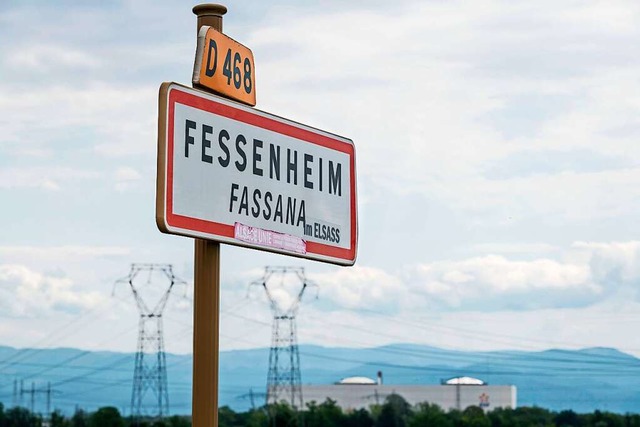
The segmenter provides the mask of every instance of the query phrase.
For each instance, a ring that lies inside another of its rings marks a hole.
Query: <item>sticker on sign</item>
[[[156,202],[156,221],[162,232],[206,239],[344,265],[353,265],[356,257],[358,233],[356,191],[355,148],[351,140],[285,119],[206,93],[173,83],[163,83],[160,88],[159,105],[157,193]]]

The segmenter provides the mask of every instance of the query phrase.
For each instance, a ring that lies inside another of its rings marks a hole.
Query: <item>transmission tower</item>
[[[251,410],[256,410],[256,398],[260,397],[265,398],[267,394],[263,393],[258,393],[254,392],[252,388],[250,388],[248,393],[238,396],[238,398],[243,399],[248,399],[250,402],[251,406]]]
[[[174,285],[187,283],[174,275],[171,264],[132,264],[129,275],[115,283],[128,283],[139,311],[139,329],[135,362],[131,400],[131,414],[137,422],[144,416],[159,418],[169,415],[169,402],[167,380],[166,360],[164,347],[163,326],[162,315]],[[147,280],[144,286],[151,285],[151,279],[154,272],[159,273],[159,277],[166,277],[168,284],[166,290],[162,292],[153,306],[147,305],[140,293],[141,286],[135,284],[138,277],[147,275]]]
[[[46,398],[46,405],[45,420],[50,420],[52,412],[51,410],[52,404],[52,396],[61,392],[51,388],[51,384],[49,381],[46,387],[42,387],[36,388],[36,383],[32,382],[30,388],[25,388],[23,378],[19,382],[19,390],[18,387],[18,380],[14,380],[13,402],[14,402],[13,406],[25,407],[24,402],[24,396],[29,396],[29,409],[31,413],[35,413],[36,407],[36,395],[44,394]]]
[[[302,408],[302,400],[300,361],[297,338],[296,316],[303,296],[307,288],[312,286],[316,288],[318,287],[306,279],[304,269],[300,267],[266,267],[263,278],[251,284],[253,285],[262,286],[268,298],[273,315],[272,334],[267,381],[266,404],[274,404],[285,400],[294,408]],[[272,288],[274,280],[280,279],[282,287],[287,279],[293,277],[298,281],[300,289],[291,303],[284,307],[276,299]]]

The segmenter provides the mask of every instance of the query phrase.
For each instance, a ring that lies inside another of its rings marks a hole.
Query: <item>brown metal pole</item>
[[[218,393],[219,307],[220,257],[220,243],[201,239],[195,239],[194,298],[194,322],[192,410],[192,427],[217,427]]]
[[[194,321],[193,344],[193,377],[192,400],[192,427],[218,427],[218,397],[219,331],[220,271],[220,244],[209,240],[195,239],[194,255]],[[227,11],[226,7],[218,4],[202,4],[194,7],[193,11],[197,16],[197,32],[204,25],[211,26],[222,33],[222,17]]]
[[[193,7],[193,13],[197,15],[197,33],[202,26],[210,26],[220,32],[223,32],[223,20],[222,16],[227,13],[227,8],[225,6],[218,4],[200,4]]]

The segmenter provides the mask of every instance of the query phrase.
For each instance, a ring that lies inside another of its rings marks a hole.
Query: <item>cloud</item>
[[[634,160],[622,157],[615,158],[583,150],[555,151],[538,150],[529,152],[522,151],[499,161],[493,166],[488,168],[486,175],[488,179],[505,179],[530,176],[535,174],[554,175],[569,172],[583,173],[598,172],[609,170],[634,168]]]
[[[14,167],[0,169],[0,188],[8,189],[35,188],[50,191],[57,191],[62,189],[64,185],[81,180],[94,180],[101,177],[100,173],[93,171],[72,168],[54,167],[24,167],[20,168]]]
[[[600,286],[592,281],[589,266],[568,264],[549,259],[538,259],[530,261],[511,260],[499,255],[488,255],[459,261],[447,261],[424,264],[411,267],[404,272],[405,280],[411,284],[410,290],[421,296],[433,306],[442,306],[454,309],[468,309],[491,310],[508,308],[515,309],[532,309],[548,307],[557,307],[578,306],[592,303],[599,299],[602,290]]]
[[[2,303],[2,314],[17,317],[40,317],[53,314],[55,312],[76,312],[92,308],[103,302],[104,296],[97,292],[84,292],[76,290],[72,281],[65,277],[58,277],[39,273],[21,265],[11,264],[0,265],[0,292]]]
[[[68,245],[64,246],[53,246],[49,247],[33,246],[0,246],[0,255],[3,259],[34,258],[42,260],[57,260],[68,261],[98,257],[103,258],[115,258],[124,257],[130,255],[131,249],[126,247],[108,246],[77,246]]]
[[[550,215],[558,222],[618,217],[638,211],[638,196],[639,169],[633,159],[640,156],[637,138],[640,84],[636,77],[640,71],[640,53],[634,41],[640,34],[636,22],[638,4],[622,1],[605,7],[599,2],[588,2],[580,7],[539,2],[534,5],[491,0],[480,5],[456,2],[406,2],[391,14],[377,10],[332,11],[304,15],[277,25],[257,27],[247,41],[258,54],[263,51],[264,59],[260,62],[261,98],[271,103],[273,111],[353,137],[358,149],[358,177],[369,178],[372,185],[361,193],[365,201],[389,192],[422,194],[484,223],[500,225],[503,212],[519,223]],[[614,18],[626,9],[622,27],[616,27]]]
[[[569,225],[590,223],[596,219],[605,219],[618,218],[632,215],[640,209],[640,168],[626,168],[599,172],[579,173],[569,172],[547,175],[547,174],[501,180],[489,179],[480,176],[440,181],[432,180],[421,185],[418,181],[400,188],[400,183],[382,184],[388,191],[413,193],[437,199],[460,215],[465,215],[485,224],[501,225],[507,217],[511,222],[525,223],[533,221],[542,228],[545,228],[538,218],[548,218],[549,222]],[[427,209],[428,205],[425,199],[423,208]]]
[[[636,241],[629,242],[613,242],[609,243],[591,242],[577,242],[573,244],[573,247],[589,255],[588,264],[595,280],[599,283],[605,284],[606,286],[615,288],[629,286],[634,287],[640,284],[640,242]]]
[[[353,138],[357,148],[361,236],[358,266],[310,275],[320,286],[318,330],[326,331],[327,310],[342,313],[342,322],[383,331],[383,321],[372,326],[356,310],[378,310],[395,315],[435,311],[446,325],[462,317],[470,324],[486,321],[498,310],[514,310],[498,322],[507,330],[525,316],[528,322],[517,331],[523,336],[540,322],[540,337],[553,332],[571,338],[580,316],[560,326],[567,310],[589,310],[595,302],[625,293],[633,300],[639,275],[636,242],[609,242],[630,237],[640,206],[640,144],[640,98],[639,3],[634,1],[538,2],[423,2],[406,0],[390,11],[381,1],[363,4],[332,1],[330,8],[279,2],[279,8],[259,2],[231,9],[224,22],[228,34],[251,47],[256,57],[258,108]],[[148,215],[153,191],[134,195],[120,191],[139,185],[154,167],[158,84],[164,80],[189,81],[195,44],[194,17],[188,8],[167,2],[87,4],[73,0],[73,7],[63,8],[48,3],[0,5],[0,94],[0,188],[59,191],[46,199],[35,191],[8,191],[4,211],[10,225],[0,256],[4,265],[27,266],[44,288],[84,295],[78,288],[109,290],[133,255],[191,264],[190,240],[158,235]],[[222,275],[239,278],[225,285],[223,299],[231,295],[245,298],[246,284],[262,273],[242,276],[259,265],[282,261],[234,248],[223,249],[234,256]],[[76,181],[106,181],[91,188],[91,199],[76,187]],[[122,239],[135,239],[145,252],[120,247]],[[44,242],[53,244],[47,249],[15,246],[20,242]],[[39,31],[23,31],[36,19]],[[78,165],[96,176],[77,174]],[[606,340],[611,334],[603,327],[598,335]],[[568,241],[602,239],[566,246]],[[64,269],[65,275],[42,273]]]
[[[10,52],[5,61],[7,66],[22,70],[27,69],[37,69],[42,72],[51,72],[52,68],[58,67],[62,67],[74,69],[83,68],[97,68],[100,64],[96,57],[77,50],[69,46],[63,46],[49,45],[40,43],[33,46]]]
[[[486,255],[457,260],[446,260],[408,265],[394,272],[388,272],[379,268],[361,266],[313,275],[315,282],[319,284],[322,298],[327,298],[338,307],[349,309],[381,310],[387,312],[410,312],[422,309],[431,309],[439,311],[466,311],[533,310],[555,308],[586,307],[619,294],[640,296],[635,286],[640,282],[640,241],[603,243],[589,242],[577,242],[569,247],[552,251],[560,259],[538,258],[529,260],[513,259],[521,254],[515,250],[509,257],[501,255]]]
[[[162,81],[189,78],[195,44],[193,28],[195,18],[187,7],[182,15],[167,10],[176,6],[154,3],[152,10],[132,4],[110,5],[75,5],[66,10],[48,5],[13,5],[0,12],[4,36],[0,40],[0,70],[3,76],[0,86],[0,113],[3,130],[2,141],[37,150],[46,150],[58,144],[66,151],[78,140],[82,140],[82,148],[70,150],[75,154],[89,148],[101,156],[154,155],[158,87]],[[24,32],[19,29],[33,18],[39,22],[37,31]],[[173,13],[174,19],[169,34],[163,18]],[[20,33],[22,37],[11,36]]]
[[[114,173],[114,177],[116,182],[115,187],[117,191],[125,191],[131,188],[138,181],[143,177],[136,169],[129,167],[119,167]]]
[[[597,1],[580,6],[545,3],[526,5],[495,0],[482,4],[403,2],[390,16],[385,9],[350,5],[309,14],[305,6],[290,6],[281,11],[291,18],[246,27],[242,40],[255,51],[259,75],[261,108],[355,138],[360,179],[371,177],[369,189],[361,192],[362,200],[384,197],[386,191],[423,195],[488,224],[501,225],[503,211],[519,223],[548,214],[560,222],[592,218],[610,218],[636,211],[639,206],[621,200],[637,200],[638,169],[627,159],[640,157],[640,150],[631,130],[637,128],[640,61],[635,41],[639,32],[633,18],[638,6],[632,1],[603,6]],[[26,39],[21,45],[5,44],[8,59],[0,66],[13,71],[16,58],[51,58],[56,84],[37,83],[42,87],[4,83],[0,90],[7,95],[0,102],[0,116],[13,117],[2,126],[7,142],[21,141],[41,151],[72,133],[86,142],[100,157],[152,156],[154,151],[157,84],[172,75],[188,75],[193,49],[193,36],[183,36],[179,27],[169,32],[150,16],[144,32],[131,24],[144,10],[129,4],[111,8],[90,7],[65,13],[47,8],[55,24],[44,23],[43,32],[51,35],[43,45]],[[17,22],[40,10],[15,7],[7,23]],[[38,184],[41,188],[56,189],[62,185],[51,178]],[[74,36],[79,33],[102,36],[98,44]],[[176,17],[181,25],[194,18],[188,13]],[[126,30],[116,35],[108,26],[117,24]],[[629,11],[619,25],[614,25],[622,10]],[[171,5],[160,5],[153,13],[161,14]],[[124,46],[120,37],[139,42]],[[123,182],[115,185],[117,191],[130,186]]]
[[[363,266],[355,266],[347,269],[341,269],[331,273],[314,274],[310,276],[318,285],[321,298],[327,298],[339,306],[347,308],[380,308],[390,305],[397,305],[400,299],[408,293],[405,283],[397,277],[378,268]]]
[[[516,254],[525,255],[531,255],[548,254],[557,252],[562,248],[546,243],[481,243],[473,246],[472,250],[477,253],[506,254],[512,255]]]
[[[130,87],[122,83],[83,81],[82,83],[67,87],[58,85],[37,89],[23,88],[19,86],[0,83],[0,89],[7,95],[0,99],[0,113],[12,116],[12,120],[7,122],[2,139],[8,143],[44,150],[54,147],[64,151],[74,147],[73,153],[79,154],[88,148],[93,148],[98,155],[119,156],[126,154],[152,154],[154,146],[156,90],[156,85],[142,84],[136,87]],[[69,146],[69,137],[75,141],[79,138],[83,144]]]

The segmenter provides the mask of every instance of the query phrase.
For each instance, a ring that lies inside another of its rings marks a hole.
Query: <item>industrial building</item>
[[[345,410],[368,409],[371,405],[384,403],[386,397],[393,394],[401,395],[409,404],[414,405],[425,402],[436,404],[445,410],[457,409],[462,410],[470,406],[478,406],[487,411],[497,408],[516,408],[516,387],[512,385],[490,385],[479,379],[468,377],[457,377],[444,381],[438,385],[387,385],[382,383],[382,375],[379,371],[377,380],[365,377],[349,377],[330,385],[302,385],[302,396],[305,405],[311,402],[322,403],[328,398],[335,400],[336,404]]]

